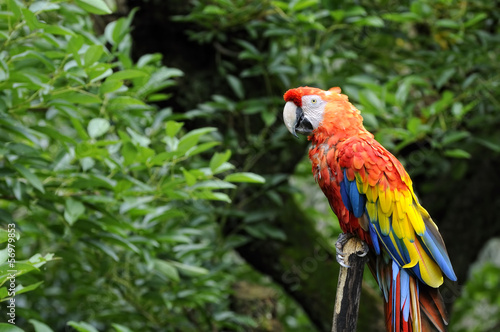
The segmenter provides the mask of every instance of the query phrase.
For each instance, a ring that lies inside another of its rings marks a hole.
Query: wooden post
[[[368,259],[367,255],[360,257],[358,255],[363,253],[366,246],[361,240],[356,237],[352,237],[346,243],[342,249],[345,259],[345,264],[350,267],[341,266],[339,274],[333,319],[332,332],[355,332],[357,323],[361,290],[364,266]]]

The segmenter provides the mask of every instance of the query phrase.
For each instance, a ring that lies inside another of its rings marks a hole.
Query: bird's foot
[[[348,233],[340,233],[338,237],[337,241],[335,245],[336,249],[336,259],[339,264],[344,267],[348,268],[351,267],[347,264],[345,262],[346,257],[344,251],[343,253],[343,248],[345,244],[349,241],[349,239],[353,237],[353,235]]]
[[[357,247],[356,254],[359,257],[364,257],[368,254],[369,248],[367,244],[363,241],[360,240]]]
[[[344,267],[349,268],[350,266],[346,262],[347,256],[343,249],[346,244],[354,235],[347,233],[341,233],[338,237],[337,241],[335,245],[336,249],[336,259],[339,264]],[[358,257],[364,257],[368,254],[369,248],[367,244],[363,241],[359,240],[355,242],[356,244],[355,252]]]

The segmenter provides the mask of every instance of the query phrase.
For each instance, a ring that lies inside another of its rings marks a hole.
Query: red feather
[[[302,90],[294,89],[289,89],[284,95],[284,100],[287,102],[291,101],[292,102],[297,106],[300,107],[302,106],[302,94],[300,91]]]

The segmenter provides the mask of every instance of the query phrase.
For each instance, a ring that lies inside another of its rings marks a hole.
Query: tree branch
[[[351,237],[345,244],[342,249],[345,258],[344,261],[349,267],[341,266],[339,274],[333,319],[332,332],[352,332],[356,331],[362,282],[363,276],[364,266],[368,259],[366,246],[361,240],[356,237]]]

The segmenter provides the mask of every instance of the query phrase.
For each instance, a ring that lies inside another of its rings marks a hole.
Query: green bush
[[[239,237],[223,238],[216,220],[230,200],[228,193],[239,183],[264,183],[263,177],[250,173],[234,173],[229,150],[215,151],[220,142],[215,128],[203,127],[188,131],[183,128],[183,122],[173,121],[172,108],[160,109],[152,103],[171,98],[164,90],[175,84],[175,78],[183,75],[180,70],[163,66],[161,54],[146,54],[134,62],[131,58],[130,26],[134,12],[107,25],[103,37],[94,33],[92,20],[87,11],[100,14],[110,12],[103,0],[85,0],[69,3],[58,1],[26,2],[11,0],[1,5],[0,42],[0,219],[7,224],[15,224],[18,238],[15,242],[16,270],[16,325],[27,327],[28,320],[37,331],[47,331],[45,324],[57,330],[67,324],[80,331],[112,328],[117,331],[167,329],[172,330],[207,329],[254,325],[250,318],[236,314],[229,309],[228,299],[230,288],[236,277],[235,256],[230,249],[246,239]],[[0,297],[2,301],[9,301],[8,255],[12,250],[6,248],[0,252]],[[6,230],[2,230],[2,243],[8,239]]]

